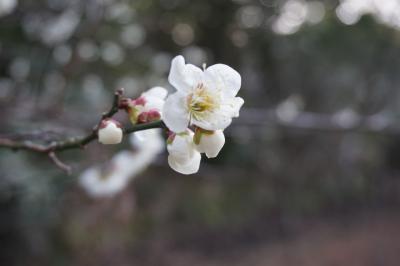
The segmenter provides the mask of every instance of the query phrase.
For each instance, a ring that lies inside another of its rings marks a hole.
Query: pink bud
[[[161,119],[161,115],[159,111],[156,109],[155,109],[148,110],[150,111],[140,113],[140,114],[138,117],[138,123],[146,123],[159,120]]]
[[[143,106],[145,105],[147,101],[146,101],[145,97],[141,96],[140,97],[134,100],[133,99],[133,104],[135,105],[139,105]]]
[[[99,129],[105,128],[110,123],[114,123],[118,128],[122,128],[123,127],[121,123],[118,121],[114,119],[110,118],[105,118],[107,119],[104,119],[100,122]]]
[[[152,109],[148,111],[148,122],[159,120],[161,119],[161,115],[159,111],[156,109]]]
[[[120,100],[119,105],[119,109],[125,109],[127,112],[133,104],[133,100],[129,98],[124,98]]]

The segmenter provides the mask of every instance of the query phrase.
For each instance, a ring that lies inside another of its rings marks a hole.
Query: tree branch
[[[47,144],[43,144],[35,143],[29,140],[15,140],[8,138],[0,137],[0,148],[8,148],[14,150],[26,150],[39,153],[47,154],[52,161],[61,169],[69,173],[71,172],[71,168],[59,160],[55,152],[65,151],[71,149],[84,148],[88,144],[97,138],[97,132],[101,123],[105,119],[110,118],[118,112],[122,107],[120,106],[123,89],[120,89],[115,92],[112,105],[109,111],[103,113],[99,122],[95,125],[90,133],[85,136],[67,138],[63,140],[52,141]],[[124,135],[130,134],[137,131],[155,128],[165,128],[163,121],[156,121],[144,124],[138,124],[124,130]]]
[[[64,163],[56,156],[55,152],[52,151],[51,153],[50,151],[48,155],[51,160],[52,160],[54,164],[62,170],[66,172],[69,176],[71,174],[72,170],[72,168],[68,165]]]

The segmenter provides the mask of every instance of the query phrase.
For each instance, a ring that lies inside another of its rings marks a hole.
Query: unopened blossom
[[[203,130],[201,129],[197,129],[195,134],[194,141],[196,145],[196,149],[201,153],[205,153],[208,158],[215,158],[219,153],[223,147],[225,143],[225,138],[224,134],[222,130],[210,131]]]
[[[123,133],[121,126],[117,121],[110,119],[106,120],[103,120],[100,125],[100,127],[98,131],[98,141],[103,144],[117,144],[121,142],[122,141]]]
[[[176,132],[184,132],[190,124],[208,130],[222,130],[229,126],[233,117],[238,117],[240,109],[244,102],[242,98],[236,96],[241,86],[241,77],[239,73],[227,65],[221,64],[215,64],[203,70],[191,64],[185,64],[185,59],[181,56],[177,56],[172,61],[171,67],[168,79],[171,84],[175,87],[177,91],[168,97],[163,109],[163,120],[170,130]]]
[[[141,123],[145,123],[155,121],[161,119],[161,114],[165,101],[167,94],[167,90],[161,87],[154,87],[141,94],[141,96],[136,99],[129,101],[127,110],[128,110],[130,121],[134,124]]]
[[[194,135],[192,131],[188,130],[182,133],[172,135],[168,140],[167,150],[169,154],[168,158],[168,162],[171,168],[179,173],[187,175],[196,173],[199,169],[201,158],[201,154],[197,151],[193,142],[193,137]]]

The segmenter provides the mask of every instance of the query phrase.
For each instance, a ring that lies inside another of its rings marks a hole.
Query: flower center
[[[211,93],[201,82],[188,97],[187,100],[187,106],[190,114],[194,119],[199,120],[204,119],[208,115],[214,111],[218,106],[218,98],[216,94]]]

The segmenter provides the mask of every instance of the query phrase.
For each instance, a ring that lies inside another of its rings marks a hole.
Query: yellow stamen
[[[195,119],[198,120],[204,119],[207,115],[214,111],[218,106],[218,96],[212,93],[201,83],[195,88],[192,94],[189,95],[187,99],[187,104],[190,115]]]

